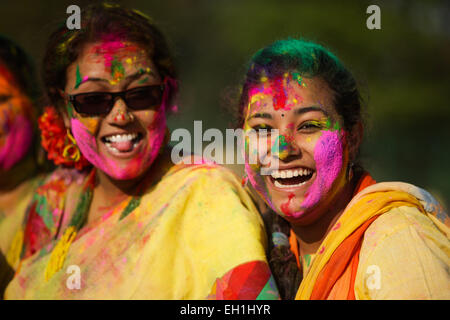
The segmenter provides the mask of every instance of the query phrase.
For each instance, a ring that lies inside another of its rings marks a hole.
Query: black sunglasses
[[[126,103],[127,107],[133,110],[140,110],[149,109],[153,107],[161,105],[164,89],[164,84],[160,84],[158,85],[152,85],[135,88],[120,92],[95,92],[83,93],[72,95],[68,95],[69,100],[72,104],[78,113],[90,115],[107,115],[112,109],[116,101],[119,97]]]

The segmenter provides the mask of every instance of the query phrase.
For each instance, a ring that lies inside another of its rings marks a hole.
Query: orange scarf
[[[348,237],[342,242],[334,252],[328,262],[321,271],[314,285],[310,298],[311,300],[342,299],[355,300],[354,289],[354,283],[357,271],[359,260],[359,255],[364,234],[369,225],[379,216],[375,216],[368,220],[359,227]],[[364,173],[360,179],[353,195],[355,195],[367,187],[376,183],[376,182],[368,173]],[[295,256],[299,267],[300,267],[299,250],[295,233],[291,230],[289,241],[291,246],[291,250]]]

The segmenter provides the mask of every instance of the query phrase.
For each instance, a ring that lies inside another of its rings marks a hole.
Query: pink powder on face
[[[165,128],[165,121],[162,123],[158,123],[157,128],[153,128],[148,131],[148,143],[146,149],[141,151],[136,157],[128,161],[126,165],[122,167],[112,159],[107,157],[99,152],[96,139],[83,124],[80,120],[73,118],[71,120],[72,132],[79,148],[88,161],[111,177],[119,180],[123,180],[135,178],[147,168],[149,167],[156,157],[161,147],[164,140]]]
[[[0,169],[5,170],[9,170],[26,155],[31,145],[33,136],[33,131],[31,121],[23,115],[17,115],[12,122],[11,127],[8,128],[6,137],[4,145],[0,149]]]
[[[114,54],[119,50],[125,47],[125,44],[120,40],[105,38],[101,45],[95,47],[94,49],[94,53],[103,55],[105,67],[106,69],[110,69],[114,58]]]
[[[316,163],[316,176],[315,180],[307,192],[307,196],[301,204],[302,208],[307,209],[311,208],[318,204],[321,199],[328,193],[343,167],[343,146],[338,129],[334,131],[324,131],[317,143],[314,152],[314,159]]]

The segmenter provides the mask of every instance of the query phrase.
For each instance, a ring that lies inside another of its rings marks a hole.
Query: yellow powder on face
[[[98,118],[94,117],[79,117],[79,119],[92,135],[96,135],[100,122],[100,121]]]

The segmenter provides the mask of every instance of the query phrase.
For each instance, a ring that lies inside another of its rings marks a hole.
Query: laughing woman
[[[166,117],[172,109],[176,86],[174,67],[164,37],[147,17],[137,11],[109,5],[94,5],[82,12],[82,29],[70,31],[63,26],[51,35],[43,63],[44,84],[50,101],[57,108],[48,108],[40,120],[43,142],[50,158],[61,165],[36,192],[27,214],[19,269],[6,291],[5,297],[12,299],[233,299],[269,299],[279,297],[265,257],[265,234],[262,222],[251,200],[231,172],[214,165],[172,165],[166,144],[168,136]]]
[[[363,132],[360,98],[354,78],[335,56],[320,45],[302,40],[290,39],[276,42],[257,52],[252,59],[244,83],[240,103],[240,125],[248,133],[245,147],[247,175],[253,187],[277,215],[269,218],[272,241],[270,263],[282,298],[311,299],[450,299],[450,259],[449,220],[442,208],[428,192],[412,185],[399,182],[376,183],[356,162]]]

